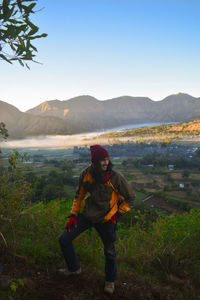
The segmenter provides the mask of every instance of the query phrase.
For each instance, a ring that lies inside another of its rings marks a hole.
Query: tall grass
[[[200,210],[193,210],[182,215],[159,216],[157,221],[148,223],[148,229],[140,219],[136,225],[123,223],[123,216],[121,221],[118,225],[118,239],[116,243],[119,264],[122,269],[131,271],[143,275],[151,275],[155,276],[161,280],[165,280],[172,275],[186,279],[193,283],[200,283]],[[67,201],[63,199],[59,201],[52,201],[47,204],[39,203],[30,208],[21,215],[15,223],[15,234],[17,237],[17,243],[16,248],[18,253],[31,263],[36,263],[42,266],[47,266],[51,265],[56,267],[65,264],[58,243],[58,236],[63,229],[71,210],[72,201]],[[103,248],[102,243],[95,230],[93,229],[87,231],[78,237],[74,242],[81,261],[89,263],[103,272],[104,261]],[[7,237],[8,246],[12,239],[12,234],[8,232],[4,233]],[[144,219],[144,215],[139,218]]]

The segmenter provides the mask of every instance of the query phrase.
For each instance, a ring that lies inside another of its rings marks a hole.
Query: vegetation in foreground
[[[127,291],[127,299],[130,299],[134,290],[131,286],[132,280],[140,280],[143,289],[150,288],[151,293],[146,291],[147,299],[194,299],[198,299],[200,284],[200,256],[199,252],[200,244],[200,229],[199,225],[200,215],[200,210],[192,210],[181,215],[167,215],[152,211],[139,205],[131,212],[122,217],[118,225],[118,239],[116,244],[118,255],[119,279],[126,278],[131,287]],[[29,201],[32,190],[32,186],[17,167],[16,161],[25,158],[13,156],[10,160],[11,170],[1,169],[0,193],[1,197],[0,208],[1,213],[0,222],[1,234],[0,238],[2,263],[5,268],[8,257],[14,270],[17,266],[18,258],[23,262],[22,270],[33,269],[40,273],[47,269],[51,272],[64,265],[63,257],[60,251],[57,238],[65,223],[72,204],[72,199],[67,202],[65,198],[60,200],[53,200],[47,203],[41,202],[33,203]],[[89,230],[78,238],[74,243],[84,265],[88,265],[92,273],[99,278],[103,277],[104,260],[102,244],[98,236],[94,230]],[[36,293],[36,290],[27,288],[27,271],[18,278],[16,273],[8,271],[7,275],[13,274],[10,283],[2,292],[2,296],[6,299],[25,299],[25,295],[30,298],[32,293]],[[89,284],[86,273],[85,281]],[[38,282],[39,278],[34,280]]]

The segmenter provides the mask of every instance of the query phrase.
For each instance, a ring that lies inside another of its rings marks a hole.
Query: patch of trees
[[[134,209],[130,211],[131,212],[124,214],[120,219],[120,223],[117,225],[121,228],[125,228],[127,231],[127,228],[130,228],[130,226],[135,226],[136,224],[140,225],[143,230],[149,230],[149,229],[152,224],[152,222],[155,222],[158,218],[160,214],[158,209],[153,209],[150,207],[145,206],[143,203],[139,203],[134,205]]]
[[[184,157],[183,156],[177,157],[171,157],[167,155],[160,154],[156,152],[152,154],[147,154],[140,158],[129,160],[131,159],[124,160],[123,163],[124,166],[127,166],[131,164],[138,168],[143,167],[150,165],[152,165],[155,167],[162,167],[170,165],[174,165],[175,168],[182,169],[193,168],[197,168],[199,167],[199,163],[198,158],[197,160],[195,156],[193,159]],[[188,171],[184,171],[184,174],[185,178],[188,174]]]
[[[31,183],[33,188],[32,195],[32,201],[35,202],[42,201],[49,202],[50,200],[63,198],[64,197],[68,198],[71,196],[66,187],[66,185],[69,186],[73,186],[75,190],[75,188],[77,184],[77,179],[73,178],[71,169],[67,169],[69,170],[66,172],[58,172],[54,170],[51,171],[47,174],[41,176],[37,176],[32,172],[28,173],[26,176],[26,180]]]
[[[53,163],[55,167],[59,168],[64,171],[71,172],[71,170],[75,167],[75,163],[71,160],[52,160],[55,162]]]

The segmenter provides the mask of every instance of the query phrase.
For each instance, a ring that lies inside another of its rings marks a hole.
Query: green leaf
[[[10,0],[3,0],[2,4],[4,19],[4,21],[6,21],[10,11],[9,8]]]
[[[16,9],[12,16],[16,16],[14,15],[19,11],[17,10]]]
[[[32,54],[32,51],[27,51],[25,55],[21,56],[21,59],[26,60],[32,60],[35,55]]]
[[[30,21],[27,17],[25,21],[27,25],[29,25],[32,29],[39,28],[31,22]]]
[[[9,19],[11,16],[14,10],[14,8],[13,6],[10,10],[9,8],[9,12],[7,16],[7,19],[10,21]]]
[[[12,64],[12,63],[9,59],[5,58],[7,57],[2,54],[0,54],[0,56],[4,61],[5,59],[8,63]]]
[[[15,293],[18,287],[18,285],[14,282],[12,282],[10,286],[11,291]]]
[[[6,25],[5,27],[8,29],[5,31],[4,38],[14,39],[16,38],[18,34],[15,29],[13,25]]]
[[[16,50],[11,40],[9,44],[11,48],[13,51],[17,51]]]
[[[20,30],[25,32],[27,29],[27,25],[24,24],[19,26],[16,28],[22,29]]]
[[[40,29],[38,27],[34,27],[36,28],[30,30],[28,34],[28,36],[33,35]]]
[[[16,52],[19,57],[24,51],[24,48],[20,45],[22,44],[13,44],[17,46],[17,48]]]
[[[30,47],[30,40],[29,39],[27,40],[26,49],[28,50]],[[25,37],[25,39],[26,39],[26,38]]]
[[[33,11],[31,10],[35,7],[36,3],[37,2],[35,2],[30,4],[26,7],[27,11],[25,11],[29,13]]]
[[[37,52],[37,48],[30,43],[30,47],[35,51]]]
[[[38,35],[31,37],[28,38],[31,40],[38,38],[45,37],[48,35],[46,34],[40,34],[42,35]]]
[[[21,56],[21,58],[23,61],[26,60],[33,60],[33,56],[34,57],[36,56],[31,52],[33,51],[29,51],[27,52],[26,53],[26,54]]]
[[[24,286],[24,279],[18,278],[17,281],[23,288]],[[24,155],[25,156],[27,154],[26,152]],[[26,158],[27,157],[25,157],[25,158]]]
[[[47,37],[49,35],[46,33],[44,33],[39,36],[43,37]]]
[[[18,37],[19,41],[23,48],[25,48],[25,45],[23,40],[19,35]]]
[[[22,7],[21,0],[17,0],[17,4],[20,10],[21,13],[22,11]]]
[[[4,26],[8,29],[5,31],[4,38],[14,39],[13,40],[17,38],[18,38],[19,34],[23,31],[24,33],[26,30],[26,25],[22,25],[18,26],[11,24],[6,25]]]
[[[9,19],[9,22],[15,24],[24,24],[22,23],[24,22],[20,21],[13,19]]]
[[[21,59],[17,60],[19,61],[20,65],[24,67],[24,64]]]
[[[26,23],[31,29],[29,33],[28,34],[29,36],[35,34],[39,29],[39,27],[38,27],[31,22],[30,21],[27,17],[25,21]]]

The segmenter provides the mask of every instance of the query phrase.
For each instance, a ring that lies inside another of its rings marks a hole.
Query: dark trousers
[[[109,221],[105,223],[92,223],[81,214],[77,215],[77,225],[76,229],[73,223],[70,229],[70,232],[63,231],[59,237],[59,241],[61,248],[63,254],[66,261],[67,266],[70,271],[77,271],[80,267],[80,263],[72,242],[76,237],[89,228],[94,227],[97,231],[103,243],[104,247],[105,263],[105,267],[106,281],[114,282],[116,278],[117,273],[116,256],[115,244],[114,243],[116,240],[116,224]]]

